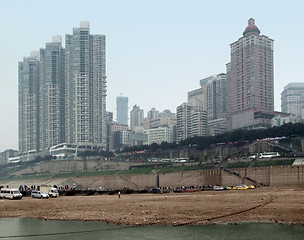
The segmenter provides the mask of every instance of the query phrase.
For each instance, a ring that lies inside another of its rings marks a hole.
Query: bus
[[[260,153],[259,158],[264,159],[268,159],[278,157],[280,157],[280,154],[277,152],[266,152],[264,153]]]

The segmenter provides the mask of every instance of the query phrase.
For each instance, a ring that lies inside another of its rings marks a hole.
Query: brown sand
[[[120,199],[117,195],[70,196],[61,196],[55,199],[33,199],[30,197],[25,197],[21,200],[14,200],[0,199],[0,217],[18,217],[61,220],[77,220],[88,221],[95,220],[120,224],[141,225],[157,224],[174,225],[197,224],[224,223],[247,222],[272,222],[288,224],[304,224],[304,186],[301,187],[287,187],[277,188],[271,187],[248,190],[233,190],[217,192],[213,191],[208,191],[189,193],[142,194],[122,194]]]

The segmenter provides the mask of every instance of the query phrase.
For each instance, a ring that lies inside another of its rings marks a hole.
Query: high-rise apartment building
[[[62,45],[60,36],[54,36],[52,43],[46,43],[45,49],[40,49],[40,73],[39,94],[39,101],[40,137],[39,137],[41,149],[47,149],[52,146],[65,142],[65,103],[64,99],[65,91],[65,74],[64,69],[65,65],[64,50]]]
[[[115,122],[112,122],[112,123],[108,125],[108,131],[109,135],[108,146],[107,150],[110,151],[114,151],[115,149],[115,133],[119,131],[127,130],[129,129],[128,125],[123,124],[119,124]]]
[[[149,123],[149,127],[147,128],[152,128],[165,127],[176,126],[177,121],[176,116],[170,116],[172,117],[164,116],[160,116],[154,119],[150,119]]]
[[[304,83],[290,83],[284,87],[284,90],[281,94],[281,111],[285,113],[290,113],[295,115],[296,116],[300,116],[303,120],[304,118]]]
[[[147,128],[146,133],[148,136],[148,143],[149,145],[153,143],[162,144],[160,143],[165,142],[171,143],[173,142],[172,133],[172,129],[169,127],[157,127],[159,128],[154,128],[148,129]]]
[[[159,111],[154,108],[152,108],[149,112],[148,110],[147,117],[147,118],[152,119],[154,119],[158,117],[159,115]]]
[[[200,80],[200,88],[192,91],[188,92],[188,103],[193,105],[198,99],[201,103],[202,109],[207,112],[207,120],[208,122],[207,127],[208,131],[208,135],[215,135],[223,133],[227,130],[227,83],[226,74],[222,73],[221,74],[217,74]]]
[[[176,117],[176,113],[172,113],[169,109],[165,109],[164,111],[159,113],[159,116],[162,117]]]
[[[197,136],[206,136],[207,134],[207,115],[206,111],[204,111],[201,101],[197,99],[196,101],[191,104],[192,103],[184,103],[181,105],[177,107],[177,127],[176,125],[177,142],[179,142],[186,139]]]
[[[111,124],[113,121],[113,112],[108,112],[107,110],[106,115],[106,121],[107,125]]]
[[[219,74],[211,76],[201,80],[200,83],[202,90],[203,88],[205,93],[204,100],[202,101],[206,101],[206,105],[207,117],[208,121],[209,121],[221,118],[226,118],[227,116],[227,83],[226,74],[222,73],[223,74]]]
[[[160,113],[159,111],[154,108],[152,108],[147,114],[147,118],[145,118],[142,124],[142,125],[145,130],[145,132],[148,136],[148,144],[157,143],[159,144],[163,142],[176,142],[176,114],[172,113],[171,112],[170,110],[166,110]]]
[[[38,51],[32,51],[30,57],[24,57],[22,62],[18,62],[18,95],[19,135],[19,153],[25,153],[31,151],[40,149],[40,140],[39,142],[40,131],[39,124],[40,126],[39,111],[39,94],[40,72],[40,64],[38,55]]]
[[[9,149],[7,150],[3,151],[5,152],[0,152],[0,165],[5,165],[10,163],[9,159],[11,159],[18,156],[19,152],[17,150]]]
[[[106,83],[105,50],[105,35],[90,35],[89,22],[81,22],[79,28],[73,28],[73,35],[66,35],[66,64],[65,87],[66,115],[65,132],[66,142],[75,143],[91,142],[100,147],[106,148],[107,131],[106,124]]]
[[[137,132],[137,133],[130,130],[119,130],[121,131],[116,131],[114,134],[114,149],[112,150],[120,150],[124,148],[124,147],[139,146],[146,144],[148,140],[148,137],[146,133],[141,133]]]
[[[260,35],[260,31],[256,25],[254,19],[250,18],[248,21],[248,25],[243,33],[243,37],[240,38],[235,42],[230,45],[231,49],[231,61],[227,65],[227,85],[228,107],[228,125],[229,129],[248,128],[261,128],[270,127],[271,123],[271,119],[274,115],[274,82],[273,59],[273,40],[266,36]]]
[[[118,96],[116,99],[116,103],[117,109],[116,107],[117,113],[117,120],[116,118],[117,123],[122,124],[128,125],[128,97],[124,96]]]
[[[136,128],[141,127],[141,126],[143,122],[144,116],[144,112],[139,106],[135,105],[134,104],[132,111],[130,113],[130,128],[132,131],[136,131]]]
[[[189,92],[188,93],[188,103],[193,105],[198,99],[201,103],[201,105],[205,112],[206,110],[207,112],[207,88],[202,86],[205,86],[201,84],[201,87],[197,89],[193,90]],[[202,83],[202,80],[201,81]],[[207,82],[206,83],[207,85]]]
[[[56,35],[51,43],[47,43],[45,48],[40,49],[40,56],[36,53],[32,53],[30,57],[25,57],[18,65],[19,117],[19,150],[21,154],[33,151],[37,151],[46,150],[52,146],[63,142],[79,144],[85,143],[94,145],[96,147],[106,148],[107,132],[106,95],[105,56],[105,35],[90,35],[89,22],[81,22],[79,28],[73,28],[73,35],[66,35],[66,39],[65,48],[62,48],[61,37]]]
[[[162,127],[169,127],[176,126],[176,114],[171,112],[170,110],[164,110],[164,111],[160,113],[159,111],[154,108],[153,108],[148,112],[147,117],[148,118],[144,118],[142,125],[145,128],[143,129],[148,129]]]

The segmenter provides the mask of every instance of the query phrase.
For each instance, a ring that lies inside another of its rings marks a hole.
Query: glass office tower
[[[122,96],[118,96],[116,99],[116,103],[117,109],[116,107],[117,113],[117,120],[116,118],[117,123],[121,124],[128,125],[128,97]]]

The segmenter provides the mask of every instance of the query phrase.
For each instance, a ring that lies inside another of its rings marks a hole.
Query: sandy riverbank
[[[65,196],[54,199],[33,199],[30,197],[25,197],[21,200],[14,200],[0,199],[0,217],[23,217],[58,220],[77,220],[88,221],[95,220],[120,224],[141,225],[158,224],[173,225],[196,224],[223,223],[246,222],[267,222],[304,224],[304,186],[301,187],[286,187],[278,188],[270,187],[251,190],[234,190],[217,192],[209,191],[190,193],[141,194],[123,194],[120,199],[117,195],[71,196]]]

